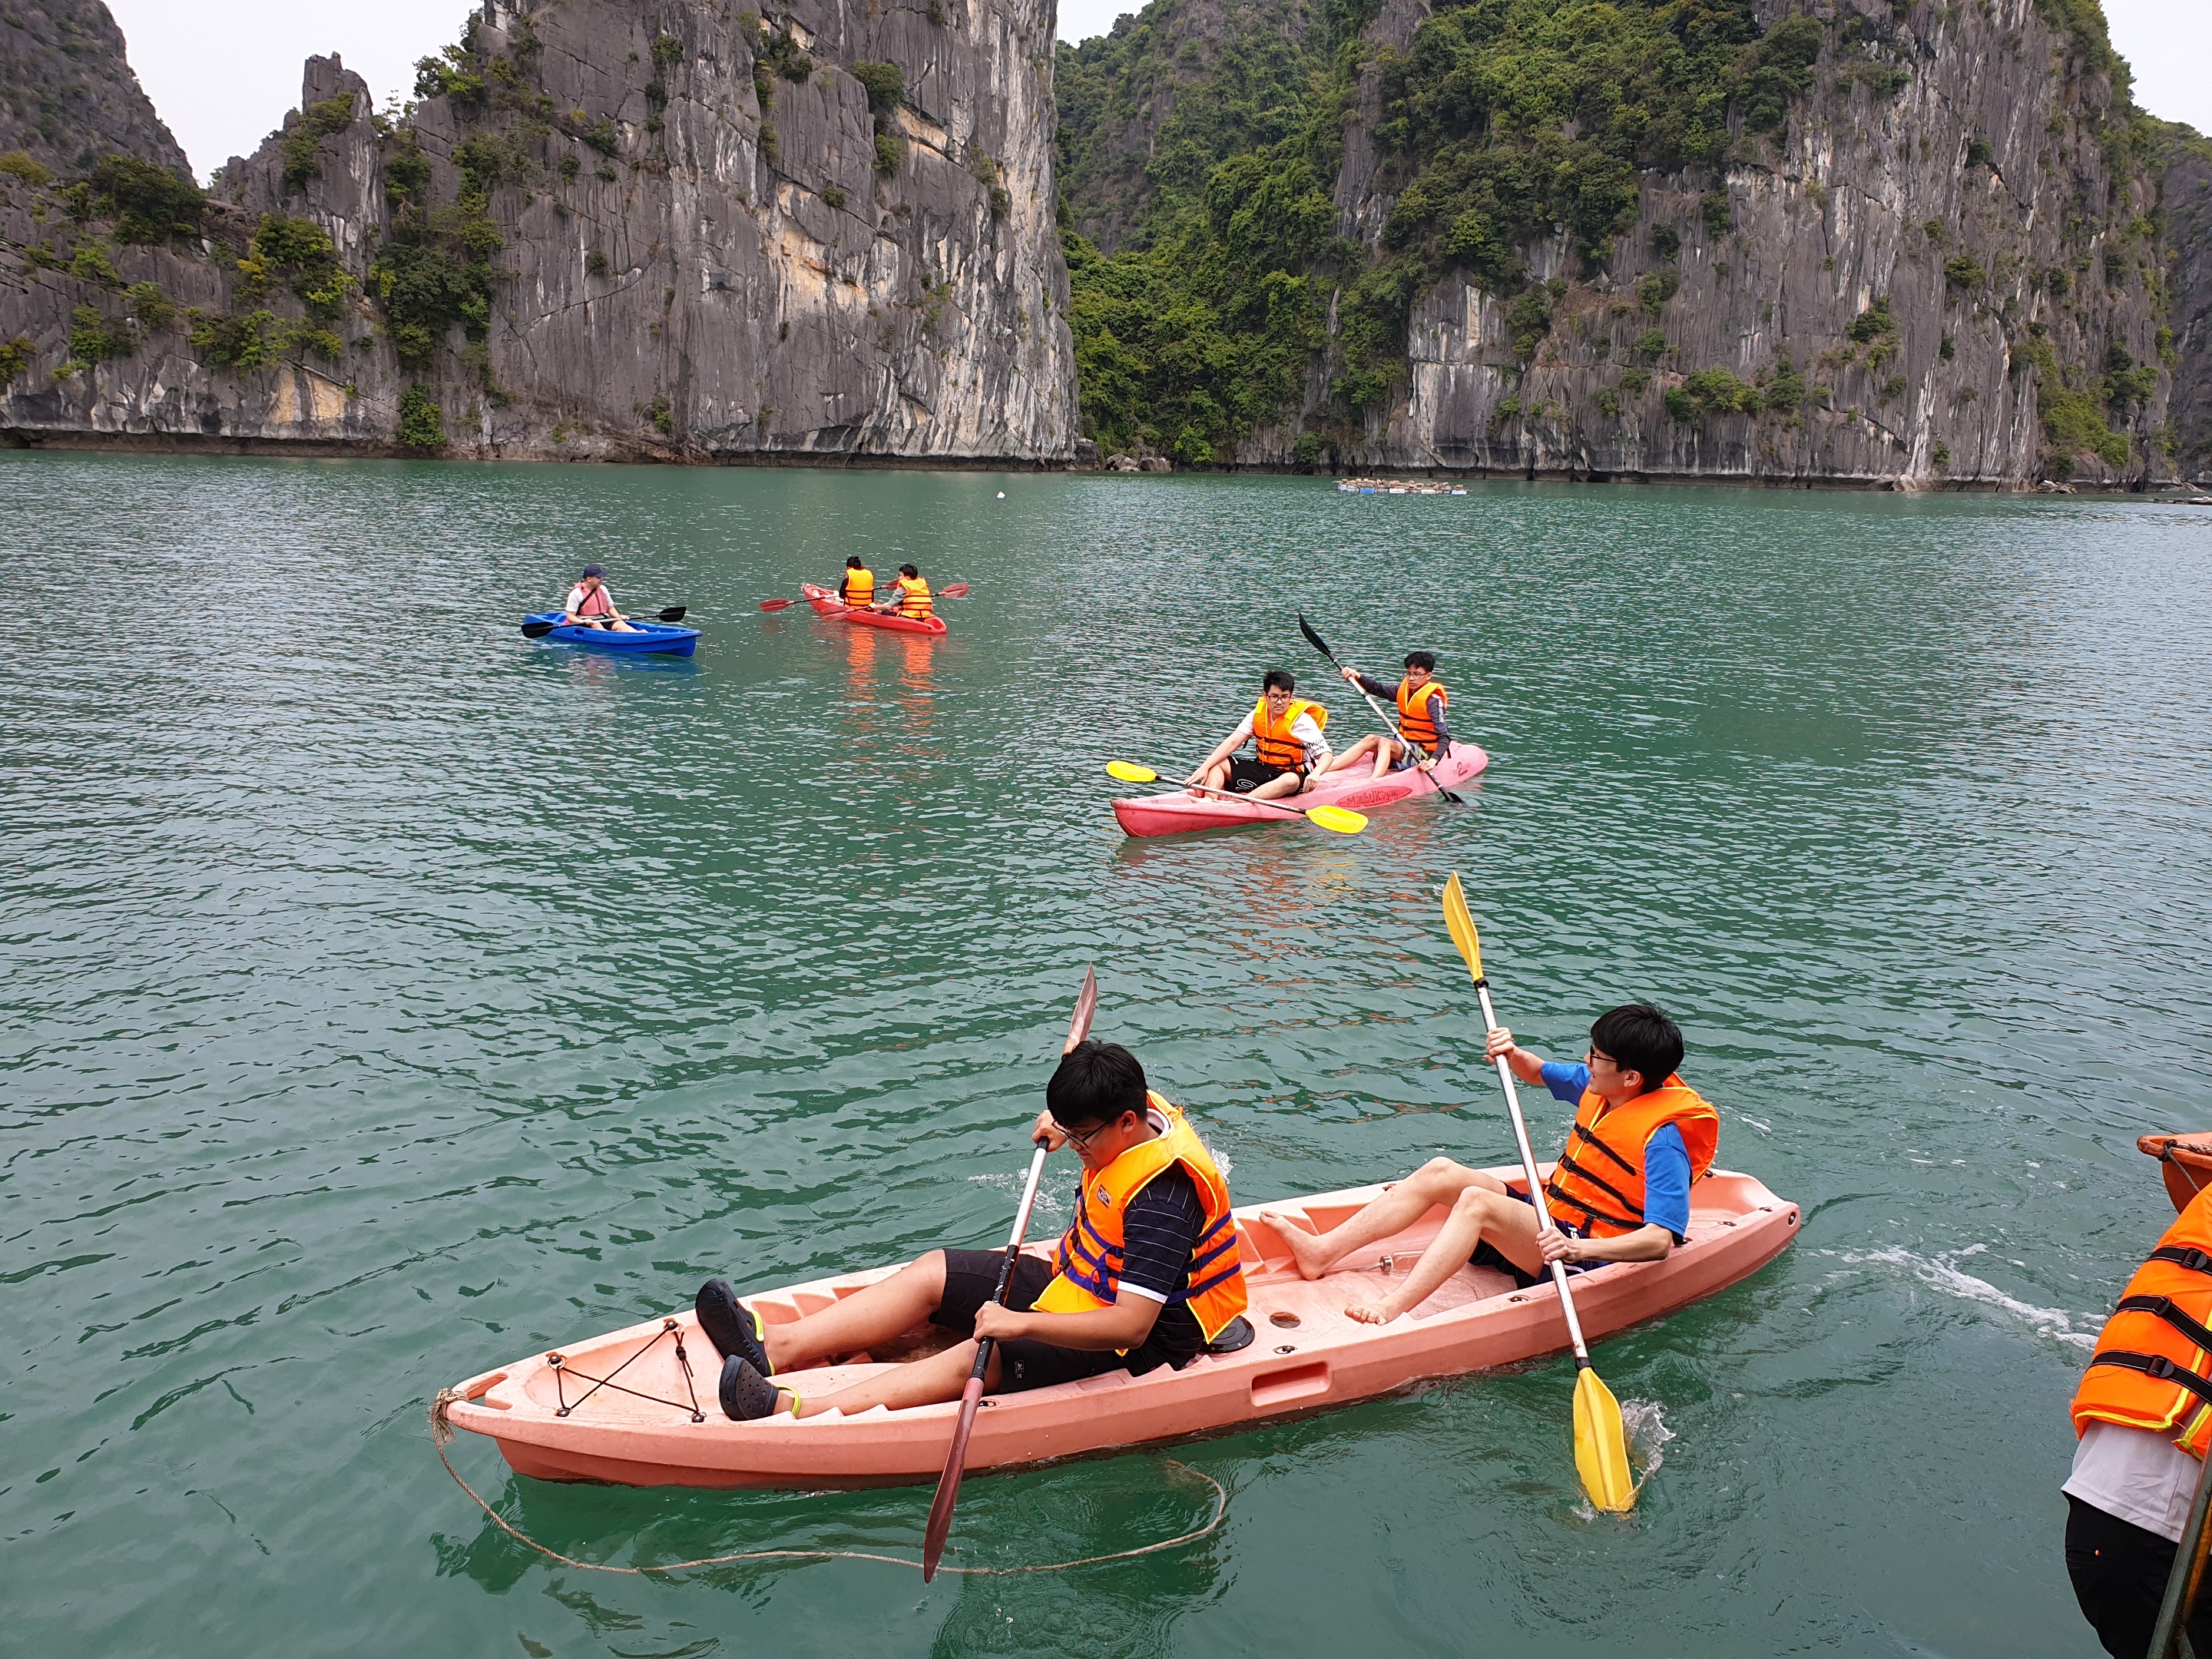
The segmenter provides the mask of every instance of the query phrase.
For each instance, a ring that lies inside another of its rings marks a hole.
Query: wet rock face
[[[2176,442],[2176,462],[2188,477],[2212,483],[2212,145],[2185,154],[2163,176],[2163,203],[2169,240],[2174,255],[2168,267],[2172,296],[2166,324],[2172,330],[2174,367],[2169,410]]]
[[[15,0],[0,10],[0,154],[21,149],[56,172],[84,170],[108,154],[125,155],[182,172],[188,170],[185,155],[157,115],[126,60],[125,38],[101,0]]]
[[[0,392],[0,422],[26,441],[81,433],[207,437],[248,446],[308,441],[374,448],[437,431],[454,454],[708,460],[805,456],[1064,460],[1073,455],[1075,392],[1065,273],[1053,218],[1050,0],[932,0],[926,9],[812,0],[763,17],[714,0],[569,0],[532,6],[495,0],[402,131],[380,131],[363,85],[333,59],[310,60],[301,113],[216,180],[211,219],[228,248],[114,250],[124,285],[88,294],[66,270],[39,272],[27,301],[0,291],[0,337],[32,336],[36,362]],[[276,366],[227,368],[181,328],[143,328],[137,350],[57,383],[44,374],[80,301],[120,313],[126,283],[145,277],[225,317],[295,308],[279,284],[256,299],[241,293],[236,262],[265,216],[300,216],[326,231],[357,291],[343,305],[339,355],[294,349]],[[462,295],[485,263],[478,301]]]
[[[2154,226],[2162,179],[2146,161],[2109,159],[2110,84],[2068,66],[2065,46],[2028,0],[1942,8],[1845,0],[1835,15],[1864,20],[1852,46],[1831,29],[1810,96],[1772,140],[1740,136],[1723,179],[1645,174],[1640,221],[1600,271],[1584,270],[1565,240],[1525,250],[1530,274],[1550,287],[1533,310],[1450,276],[1417,302],[1408,330],[1406,380],[1339,463],[1507,473],[1884,483],[1906,489],[2017,484],[2051,474],[2106,485],[2171,477],[2160,272],[2197,273],[2199,320],[2182,384],[2212,380],[2203,313],[2212,303],[2210,224]],[[1376,245],[1391,206],[1390,173],[1367,136],[1377,113],[1370,96],[1348,135],[1338,192],[1342,233]],[[1298,426],[1288,422],[1247,443],[1240,461],[1288,465]],[[1376,27],[1409,40],[1418,0],[1392,0]],[[2147,370],[2142,398],[2107,405],[2111,374]],[[2075,419],[2055,435],[2045,417],[2068,397]],[[1858,66],[1909,73],[1896,91]],[[2090,416],[2107,437],[2081,442]]]

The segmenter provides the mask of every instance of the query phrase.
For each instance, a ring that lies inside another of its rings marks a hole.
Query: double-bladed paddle
[[[521,632],[524,637],[533,640],[544,638],[557,628],[579,625],[562,623],[529,622],[521,625]],[[676,606],[661,610],[653,619],[663,623],[679,623],[687,614],[687,607]]]
[[[939,1481],[926,1528],[922,1568],[925,1583],[932,1580],[946,1542],[964,1469],[968,1444],[981,1398],[994,1340],[980,1339],[971,1375],[964,1386],[947,1461]],[[1038,1140],[992,1301],[1000,1304],[1005,1301],[1030,1219],[1049,1147]],[[1097,999],[1095,969],[1088,968],[1060,1053],[1063,1057],[1084,1041],[1091,1025]]]
[[[1402,731],[1379,701],[1355,682],[1351,682],[1403,748],[1413,753],[1414,747],[1405,738]],[[1299,628],[1306,639],[1342,673],[1343,665],[1322,638],[1300,613],[1297,617]],[[1454,804],[1465,805],[1463,798],[1438,785],[1438,790],[1445,799]]]
[[[1194,785],[1184,785],[1190,793],[1217,797],[1304,817],[1318,826],[1345,835],[1358,834],[1367,826],[1366,816],[1343,807],[1323,804],[1302,809],[1275,799],[1254,800],[1250,795]],[[1158,781],[1161,775],[1152,768],[1125,761],[1109,762],[1106,769],[1111,776],[1123,781],[1139,784]]]
[[[969,597],[969,583],[959,582],[934,592],[932,598],[953,599]],[[759,603],[758,609],[764,612],[775,612],[806,601],[787,598],[779,598]]]
[[[1638,1489],[1629,1466],[1621,1411],[1618,1402],[1594,1370],[1572,1298],[1565,1262],[1550,1263],[1578,1370],[1573,1406],[1575,1458],[1585,1491],[1596,1510],[1624,1513],[1634,1505]],[[1454,872],[1445,887],[1443,902],[1448,929],[1468,966],[1480,998],[1486,1032],[1498,1030],[1486,975],[1481,968],[1479,937],[1467,906],[1459,877]],[[1551,1218],[1509,1062],[1502,1054],[1496,1060],[1524,1172],[1540,1224],[1548,1226]]]

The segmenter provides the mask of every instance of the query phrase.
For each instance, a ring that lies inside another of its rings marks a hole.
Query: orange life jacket
[[[1438,745],[1437,733],[1429,714],[1428,706],[1433,701],[1442,708],[1449,706],[1449,697],[1443,686],[1432,679],[1409,695],[1407,681],[1401,679],[1395,696],[1401,731],[1407,740],[1431,755],[1436,754]]]
[[[1717,1111],[1674,1074],[1661,1086],[1609,1109],[1595,1090],[1586,1090],[1578,1104],[1574,1125],[1546,1191],[1553,1220],[1585,1231],[1594,1237],[1620,1237],[1645,1226],[1645,1148],[1651,1135],[1668,1123],[1677,1127],[1689,1157],[1693,1183],[1709,1171],[1716,1154],[1720,1125]]]
[[[901,594],[899,610],[902,616],[916,620],[927,620],[933,613],[933,601],[929,586],[924,579],[901,576],[896,582]]]
[[[608,588],[603,584],[588,591],[580,602],[575,614],[580,617],[599,617],[612,615],[614,608]]]
[[[872,603],[875,586],[875,578],[872,571],[864,568],[847,570],[840,588],[840,594],[847,605],[853,608],[866,608]]]
[[[2113,1315],[2105,1326],[2070,1407],[2077,1437],[2094,1419],[2166,1435],[2179,1447],[2202,1460],[2212,1438],[2212,1188],[2190,1202],[2129,1282]]]
[[[1103,1170],[1085,1170],[1075,1220],[1060,1243],[1055,1258],[1056,1275],[1033,1306],[1055,1314],[1095,1310],[1115,1304],[1123,1264],[1126,1206],[1152,1180],[1178,1164],[1190,1175],[1205,1212],[1205,1224],[1192,1254],[1185,1287],[1169,1297],[1168,1306],[1187,1303],[1209,1342],[1246,1309],[1248,1299],[1229,1191],[1209,1152],[1178,1109],[1158,1094],[1148,1091],[1148,1107],[1166,1126],[1164,1132],[1121,1153]]]
[[[1253,726],[1258,759],[1265,765],[1303,773],[1309,766],[1304,743],[1293,733],[1291,729],[1301,714],[1311,714],[1317,729],[1325,730],[1328,711],[1320,704],[1295,699],[1290,702],[1279,724],[1272,721],[1264,695],[1255,709]]]

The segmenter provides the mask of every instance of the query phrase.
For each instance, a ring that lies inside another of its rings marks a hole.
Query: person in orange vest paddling
[[[901,566],[896,578],[884,599],[875,603],[872,608],[886,612],[893,612],[912,620],[927,622],[933,614],[933,598],[929,586],[915,564],[908,562]]]
[[[2070,1407],[2078,1443],[2064,1492],[2069,1505],[2063,1556],[2079,1606],[2108,1654],[2136,1659],[2148,1651],[2212,1435],[2212,1188],[2191,1200],[2127,1285],[2115,1312],[2105,1325]],[[2212,1598],[2203,1597],[2183,1626],[2198,1653],[2212,1653]]]
[[[1688,1236],[1690,1188],[1711,1168],[1717,1146],[1718,1114],[1676,1075],[1684,1051],[1680,1030],[1663,1012],[1650,1005],[1627,1005],[1607,1012],[1594,1024],[1583,1063],[1548,1061],[1518,1045],[1504,1027],[1490,1032],[1485,1058],[1505,1058],[1517,1077],[1577,1106],[1573,1126],[1545,1195],[1553,1224],[1543,1227],[1530,1197],[1492,1176],[1443,1158],[1435,1158],[1328,1233],[1308,1235],[1289,1218],[1265,1212],[1306,1279],[1319,1278],[1346,1255],[1403,1231],[1439,1205],[1450,1213],[1400,1289],[1380,1302],[1346,1308],[1354,1320],[1384,1325],[1418,1306],[1465,1263],[1504,1271],[1522,1289],[1540,1282],[1555,1260],[1577,1273],[1609,1262],[1662,1260]]]
[[[1185,785],[1248,794],[1254,799],[1268,799],[1298,793],[1330,769],[1333,754],[1324,732],[1329,714],[1322,705],[1295,697],[1295,678],[1279,668],[1265,673],[1261,696],[1252,713],[1183,781]],[[1255,744],[1255,756],[1231,757],[1249,740]]]
[[[1407,740],[1404,744],[1385,732],[1366,735],[1334,761],[1330,770],[1343,769],[1372,756],[1371,779],[1380,779],[1389,771],[1414,768],[1428,772],[1449,752],[1450,739],[1443,720],[1449,696],[1435,676],[1436,657],[1431,653],[1415,650],[1404,658],[1404,678],[1395,685],[1373,678],[1346,665],[1340,670],[1346,682],[1374,696],[1393,698],[1397,707],[1399,726]]]
[[[1180,1370],[1238,1320],[1248,1303],[1229,1189],[1212,1156],[1176,1107],[1150,1089],[1139,1062],[1121,1046],[1087,1040],[1066,1054],[1048,1085],[1034,1137],[1053,1148],[1073,1146],[1084,1168],[1075,1217],[1051,1261],[1021,1255],[1004,1305],[993,1302],[1004,1251],[933,1249],[896,1273],[819,1312],[783,1323],[764,1323],[717,1278],[701,1288],[695,1304],[701,1329],[726,1358],[719,1392],[725,1414],[745,1421],[787,1409],[800,1416],[957,1401],[974,1366],[976,1337],[994,1340],[985,1392],[1016,1392],[1122,1370],[1140,1376],[1164,1364]],[[779,1376],[891,1341],[927,1322],[956,1335],[952,1346],[835,1392],[802,1399],[775,1381]]]
[[[837,591],[839,598],[848,608],[858,609],[873,608],[876,583],[874,573],[858,555],[849,557]]]

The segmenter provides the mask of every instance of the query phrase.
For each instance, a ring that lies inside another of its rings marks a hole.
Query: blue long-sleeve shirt
[[[1644,1147],[1645,1224],[1665,1226],[1678,1244],[1687,1243],[1691,1162],[1679,1129],[1668,1123],[1652,1133]],[[1589,1069],[1580,1062],[1545,1061],[1540,1075],[1554,1097],[1571,1103],[1578,1103],[1589,1085]]]

